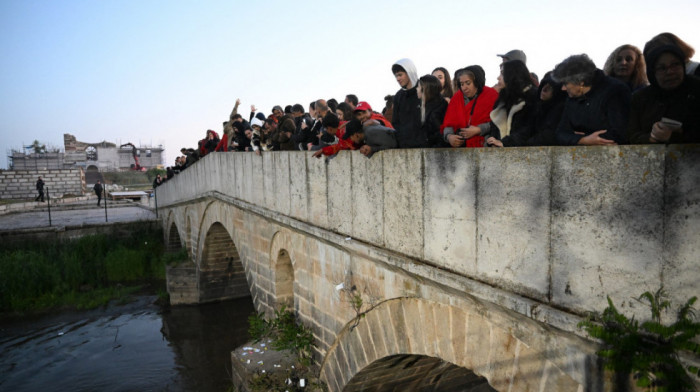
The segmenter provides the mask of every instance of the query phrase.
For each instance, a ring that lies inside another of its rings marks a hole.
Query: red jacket
[[[389,128],[394,129],[393,125],[382,115],[378,113],[374,112],[370,112],[372,113],[370,117],[371,120],[375,120],[379,121],[382,125]]]
[[[445,117],[440,130],[442,134],[445,127],[452,127],[456,134],[460,128],[465,128],[471,125],[477,126],[477,125],[491,121],[490,114],[498,97],[498,93],[492,88],[485,86],[480,94],[466,105],[464,105],[464,95],[460,89],[454,94],[448,105]],[[484,136],[477,135],[471,138],[466,141],[466,147],[484,147]]]
[[[332,145],[322,148],[323,154],[328,156],[337,154],[340,150],[356,150],[354,143],[349,139],[340,139],[337,144]]]

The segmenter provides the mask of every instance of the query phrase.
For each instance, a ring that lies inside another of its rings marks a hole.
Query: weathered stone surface
[[[385,246],[404,254],[415,257],[422,257],[423,241],[423,174],[421,153],[411,150],[388,150],[380,152],[384,163],[384,240]],[[372,159],[380,158],[375,155]]]
[[[328,223],[330,230],[346,235],[350,235],[352,231],[352,221],[351,217],[353,201],[352,200],[352,176],[349,171],[351,164],[351,151],[341,151],[327,163],[327,181]],[[324,160],[320,160],[314,164],[320,165],[324,165]]]
[[[309,222],[320,227],[325,228],[329,228],[328,219],[328,212],[327,165],[322,161],[312,157],[312,154],[305,155],[307,172],[308,190],[308,198]]]
[[[306,165],[306,154],[300,154],[287,152],[289,162],[290,192],[290,216],[303,221],[308,221],[308,209],[309,195],[307,174],[308,172]]]
[[[479,155],[479,174],[477,198],[477,233],[477,276],[482,279],[541,300],[546,300],[549,288],[550,196],[550,156],[548,148],[513,148],[505,155],[494,149],[481,149]]]
[[[478,164],[476,154],[455,150],[424,150],[425,170],[425,206],[424,210],[425,240],[424,251],[426,260],[441,265],[451,270],[468,275],[476,275],[476,192]]]
[[[351,154],[352,168],[352,198],[351,207],[353,212],[351,217],[352,223],[352,237],[380,246],[384,244],[383,231],[383,200],[384,194],[383,171],[383,161],[380,155],[371,158],[367,158],[359,153]]]
[[[700,269],[700,195],[700,181],[697,176],[700,171],[700,151],[696,148],[681,146],[671,146],[665,156],[666,169],[665,178],[666,192],[664,196],[664,225],[663,236],[658,230],[653,233],[654,238],[663,239],[664,247],[662,273],[662,282],[673,304],[680,305],[684,303],[693,296],[699,296],[698,279],[697,273]],[[647,287],[653,290],[656,286]]]
[[[663,175],[664,157],[662,148],[636,148],[609,147],[605,148],[572,149],[555,155],[552,179],[552,300],[554,304],[579,311],[594,310],[601,311],[607,305],[606,296],[610,296],[617,304],[626,303],[651,287],[657,287],[660,282],[663,235],[660,234],[663,226]]]

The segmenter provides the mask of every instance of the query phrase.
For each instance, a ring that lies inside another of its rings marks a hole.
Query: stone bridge
[[[646,318],[649,310],[635,299],[644,291],[665,287],[675,305],[698,293],[700,232],[700,149],[696,146],[620,146],[437,150],[389,150],[368,159],[357,152],[344,151],[327,163],[303,152],[211,154],[157,189],[157,199],[168,244],[174,248],[185,247],[192,260],[169,270],[168,283],[172,304],[190,304],[251,295],[256,309],[269,315],[284,303],[292,306],[301,321],[313,330],[322,377],[333,391],[357,391],[369,385],[410,390],[418,385],[450,384],[444,366],[470,371],[489,382],[483,390],[516,391],[599,391],[612,389],[595,355],[596,347],[576,326],[587,312],[605,309],[607,294],[623,312]]]

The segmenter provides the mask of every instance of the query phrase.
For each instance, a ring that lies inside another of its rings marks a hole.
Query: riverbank
[[[15,319],[38,313],[44,313],[68,309],[89,309],[105,305],[115,299],[127,302],[130,295],[143,292],[144,287],[149,287],[157,296],[166,297],[165,284],[165,266],[169,263],[179,261],[187,256],[183,253],[164,253],[161,230],[154,225],[135,225],[129,230],[122,230],[118,233],[90,235],[76,239],[62,240],[2,242],[0,246],[0,319]]]

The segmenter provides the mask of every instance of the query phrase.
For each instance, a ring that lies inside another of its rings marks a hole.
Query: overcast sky
[[[163,145],[166,149],[166,165],[170,165],[181,147],[194,147],[210,127],[219,133],[237,97],[241,99],[246,116],[252,103],[267,115],[274,105],[304,104],[319,98],[341,100],[351,92],[381,111],[384,96],[399,89],[389,69],[396,60],[406,57],[413,59],[421,76],[441,65],[451,71],[477,63],[485,69],[489,86],[496,82],[500,53],[516,48],[526,51],[529,69],[541,76],[570,54],[587,53],[601,69],[610,51],[623,44],[641,46],[659,32],[671,31],[700,50],[699,26],[700,1],[437,1],[259,1],[39,0],[0,0],[0,150],[5,155],[0,161],[0,168],[7,168],[6,151],[37,140],[62,149],[64,132],[73,134],[81,141],[95,143],[104,140],[116,143],[132,142],[137,145]]]

